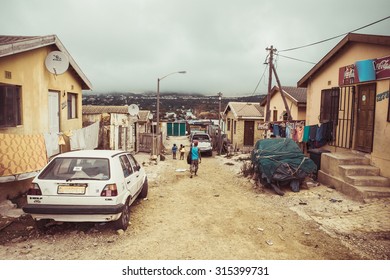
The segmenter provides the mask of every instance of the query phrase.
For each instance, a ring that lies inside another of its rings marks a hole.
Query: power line
[[[263,73],[257,84],[255,89],[252,94],[252,97],[254,95],[260,83],[264,77],[265,75],[265,73],[267,69],[268,65],[264,68],[264,69]]]
[[[313,43],[305,45],[298,47],[291,48],[279,51],[279,52],[283,52],[295,50],[311,46],[326,42],[332,40],[346,35],[353,32],[360,30],[378,23],[382,21],[386,20],[390,18],[390,16],[388,16],[386,17],[381,19],[374,22],[361,27],[353,30],[349,32],[338,35],[330,38],[326,39]]]
[[[299,59],[287,56],[281,55],[278,53],[275,55],[282,57],[294,60],[301,62],[312,64],[317,64],[313,62],[312,62]]]

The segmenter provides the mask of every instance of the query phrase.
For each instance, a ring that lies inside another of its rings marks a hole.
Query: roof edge
[[[3,57],[20,53],[51,45],[55,45],[60,51],[65,53],[69,57],[69,62],[72,67],[80,77],[83,85],[82,90],[92,90],[92,84],[86,76],[82,71],[65,47],[56,35],[46,35],[44,36],[36,36],[26,37],[26,39],[11,43],[2,45],[0,45],[0,57]]]
[[[306,88],[308,84],[308,80],[320,69],[334,56],[350,42],[366,43],[371,44],[376,44],[390,46],[390,36],[382,35],[363,34],[353,33],[349,33],[324,56],[310,71],[297,82],[297,87],[304,87]]]

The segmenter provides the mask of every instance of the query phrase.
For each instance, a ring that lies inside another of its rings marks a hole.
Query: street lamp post
[[[156,116],[157,125],[156,129],[157,141],[157,157],[161,156],[160,155],[160,119],[159,115],[160,111],[160,81],[165,78],[173,74],[179,73],[180,74],[184,74],[187,72],[185,71],[175,71],[177,72],[173,72],[162,77],[157,79],[157,113],[156,111],[157,117]]]
[[[221,139],[222,141],[221,124],[221,114],[220,116],[221,110],[221,104],[222,94],[220,91],[218,94],[219,105],[218,116],[218,126],[219,130],[218,135],[219,136],[218,143],[218,155],[221,155],[221,151],[222,149],[221,144],[222,146]]]

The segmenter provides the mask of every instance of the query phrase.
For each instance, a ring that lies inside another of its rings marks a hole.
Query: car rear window
[[[208,135],[202,135],[196,134],[193,136],[193,140],[204,141],[209,141],[210,139]]]
[[[38,177],[39,179],[60,180],[75,179],[84,180],[82,179],[89,180],[91,179],[96,180],[106,180],[110,178],[109,160],[104,158],[56,158],[50,162],[50,163],[42,172]]]

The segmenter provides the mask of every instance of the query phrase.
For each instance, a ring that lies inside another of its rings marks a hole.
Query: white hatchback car
[[[209,134],[208,133],[200,132],[195,132],[193,136],[192,137],[192,141],[198,141],[198,147],[201,153],[205,153],[210,156],[212,156],[212,152],[213,148],[212,144],[212,140]]]
[[[23,208],[24,212],[30,214],[35,219],[38,228],[42,229],[48,220],[66,222],[105,222],[114,221],[116,228],[126,230],[130,219],[130,205],[138,198],[146,198],[148,191],[148,181],[145,171],[130,153],[122,151],[104,150],[84,150],[64,153],[54,157],[40,173],[35,177],[27,194],[27,203]]]

